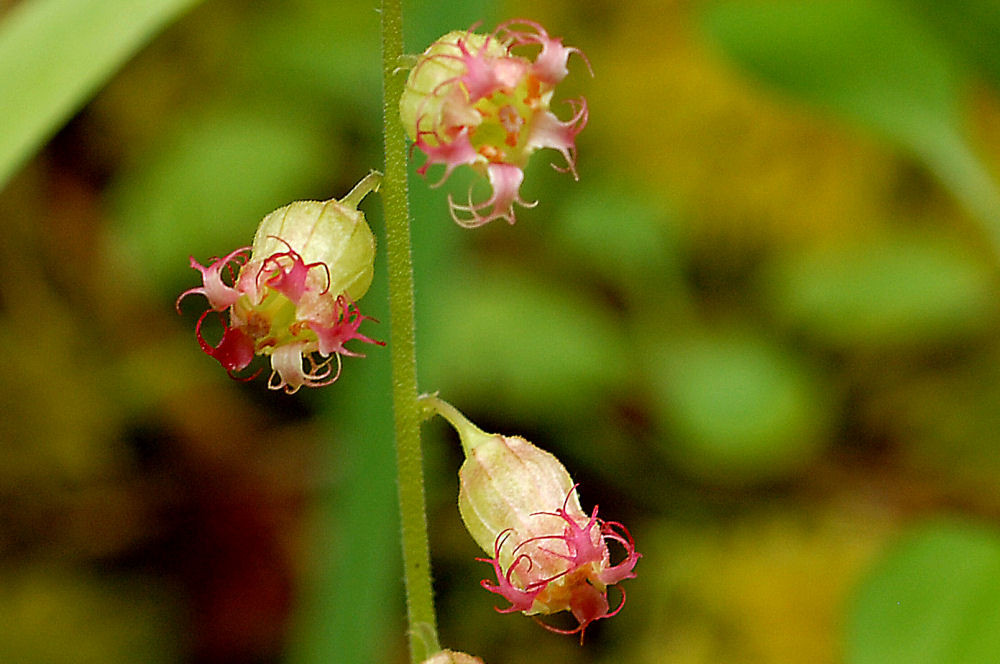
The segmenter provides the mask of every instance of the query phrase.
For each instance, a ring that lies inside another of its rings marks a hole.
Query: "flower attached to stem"
[[[181,301],[188,295],[201,294],[210,306],[199,318],[194,331],[203,351],[218,361],[232,378],[247,368],[256,354],[270,356],[272,372],[267,386],[292,394],[301,387],[318,387],[332,383],[340,376],[342,356],[362,356],[344,346],[352,340],[385,345],[360,333],[358,328],[368,317],[361,314],[355,302],[363,296],[372,282],[375,239],[357,205],[367,193],[377,190],[382,176],[371,172],[342,200],[294,202],[269,214],[261,221],[252,246],[240,248],[204,267],[192,257],[189,264],[202,274],[203,285],[183,292],[175,303],[179,313]],[[202,335],[203,323],[212,313],[218,316],[223,329],[221,340],[214,346]],[[258,372],[240,380],[251,380]]]
[[[582,98],[567,101],[572,117],[562,121],[549,109],[555,88],[568,74],[567,61],[574,52],[587,60],[577,48],[563,46],[561,39],[550,37],[543,27],[531,21],[513,20],[502,24],[489,36],[468,31],[453,31],[440,38],[421,54],[410,72],[400,103],[401,120],[414,146],[425,154],[427,160],[417,171],[423,175],[431,165],[442,164],[445,169],[438,186],[460,165],[469,165],[488,179],[492,193],[485,201],[473,202],[471,189],[467,203],[457,202],[449,196],[451,216],[460,226],[477,227],[499,218],[515,223],[514,204],[532,207],[519,196],[525,167],[531,154],[541,148],[554,148],[565,157],[566,167],[552,166],[577,178],[575,138],[588,122],[587,102]],[[533,60],[512,50],[533,52],[538,48]]]
[[[496,609],[502,613],[519,612],[534,616],[569,611],[579,624],[568,631],[538,621],[550,631],[569,634],[579,633],[582,642],[585,629],[591,622],[616,615],[625,604],[624,589],[618,606],[611,609],[607,595],[608,587],[635,576],[634,568],[640,556],[629,532],[621,523],[599,519],[597,506],[589,515],[582,510],[574,481],[556,457],[521,438],[485,434],[451,405],[432,395],[421,398],[429,409],[444,417],[458,431],[466,458],[460,470],[459,508],[465,525],[476,542],[492,557],[477,559],[492,565],[497,581],[483,580],[481,586],[509,601],[508,607]],[[624,551],[623,559],[612,564],[609,543]]]

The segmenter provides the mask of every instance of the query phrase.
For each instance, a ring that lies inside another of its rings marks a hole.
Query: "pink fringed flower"
[[[582,510],[574,483],[559,459],[522,438],[486,434],[469,422],[459,411],[436,397],[424,397],[426,403],[449,421],[459,433],[466,458],[460,470],[459,506],[464,523],[475,541],[492,557],[478,559],[493,566],[497,581],[482,580],[483,587],[510,602],[508,607],[496,609],[502,613],[521,612],[527,615],[547,615],[569,610],[578,623],[574,629],[561,629],[538,621],[550,631],[569,634],[579,633],[582,641],[585,628],[594,621],[616,615],[625,604],[624,589],[618,606],[611,608],[607,595],[608,587],[635,576],[634,568],[641,554],[637,553],[630,533],[621,523],[599,519],[596,506],[589,515]],[[611,549],[620,549],[621,560],[612,564]]]
[[[587,104],[583,98],[568,101],[572,114],[568,120],[561,120],[549,109],[555,87],[568,74],[567,61],[579,49],[563,46],[561,39],[551,37],[539,24],[524,20],[505,22],[489,35],[457,30],[442,37],[420,55],[410,73],[400,103],[401,120],[415,146],[425,154],[427,160],[417,171],[423,175],[432,164],[444,165],[443,183],[457,166],[469,165],[487,178],[493,193],[484,201],[473,202],[471,189],[467,204],[448,198],[453,219],[462,226],[475,227],[500,218],[515,223],[514,205],[533,207],[519,196],[526,163],[533,152],[544,147],[562,152],[567,166],[555,168],[577,175],[575,138],[588,122]],[[534,59],[512,52],[516,50],[536,53]]]
[[[187,295],[200,294],[207,299],[209,306],[196,323],[196,336],[203,351],[217,360],[232,377],[247,368],[256,354],[270,356],[272,371],[268,387],[293,393],[303,386],[317,387],[333,383],[340,375],[342,356],[360,356],[344,346],[350,340],[381,344],[359,332],[360,325],[368,318],[360,313],[355,301],[365,294],[373,277],[375,239],[357,205],[366,194],[378,188],[381,177],[374,173],[365,178],[342,201],[297,201],[266,216],[259,226],[252,246],[241,248],[204,266],[191,257],[191,266],[202,274],[203,285],[183,292],[177,300],[177,309]],[[214,346],[202,334],[203,321],[213,313],[218,315],[223,329],[221,340]]]

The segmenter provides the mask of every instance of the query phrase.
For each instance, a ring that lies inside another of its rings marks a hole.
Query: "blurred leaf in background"
[[[799,358],[755,333],[744,331],[720,330],[702,333],[691,339],[673,338],[647,353],[652,402],[663,433],[664,450],[677,465],[706,479],[726,482],[763,481],[800,471],[815,459],[829,439],[832,408],[836,403],[822,379]]]
[[[851,664],[868,664],[898,662],[924,662],[928,664],[974,664],[995,661],[1000,657],[1000,636],[995,628],[1000,616],[1000,537],[995,529],[957,520],[940,520],[927,523],[909,533],[892,547],[860,586],[848,627],[845,661]]]
[[[825,346],[841,350],[861,347],[888,350],[925,347],[971,337],[996,326],[995,268],[940,231],[917,233],[909,231],[882,235],[870,234],[843,246],[825,246],[776,258],[764,273],[761,286],[776,318],[796,331]]]
[[[0,619],[7,628],[0,642],[0,657],[4,661],[28,664],[69,661],[79,664],[96,664],[111,662],[146,662],[160,664],[179,661],[179,646],[171,626],[177,619],[178,608],[167,590],[152,584],[145,578],[102,577],[55,565],[40,564],[16,570],[5,570],[0,585]]]
[[[35,0],[21,3],[4,14],[0,26],[0,115],[4,120],[0,140],[0,189],[4,186],[18,167],[104,84],[112,74],[155,34],[195,4],[197,0],[158,0],[153,2],[129,0]]]
[[[964,134],[961,109],[967,80],[953,53],[900,3],[889,0],[822,0],[818,2],[727,2],[714,5],[705,15],[705,28],[732,58],[766,82],[782,88],[803,99],[828,108],[878,132],[924,160],[927,165],[981,221],[997,252],[1000,242],[1000,191]],[[978,31],[1000,27],[999,21],[979,25]]]

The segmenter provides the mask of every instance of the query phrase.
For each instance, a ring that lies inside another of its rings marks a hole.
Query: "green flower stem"
[[[383,0],[381,8],[384,118],[385,170],[382,190],[387,239],[386,246],[389,275],[390,319],[390,345],[399,498],[411,661],[418,664],[440,650],[433,601],[420,439],[421,408],[417,400],[414,322],[414,295],[408,201],[405,135],[399,117],[398,109],[405,82],[399,68],[403,53],[401,0]]]

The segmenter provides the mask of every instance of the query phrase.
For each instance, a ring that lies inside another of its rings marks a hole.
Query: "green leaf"
[[[31,155],[96,92],[107,79],[157,32],[195,4],[198,0],[28,0],[19,4],[5,16],[0,26],[0,189]]]
[[[923,525],[898,543],[860,588],[849,618],[846,643],[846,661],[850,664],[993,664],[1000,661],[1000,542],[1000,535],[994,530],[970,524],[943,521]]]
[[[551,242],[560,248],[558,253],[572,260],[579,268],[598,275],[637,303],[661,296],[666,291],[675,294],[681,283],[681,234],[676,215],[659,201],[650,200],[623,183],[602,180],[574,192],[559,212],[557,222],[550,225]]]
[[[118,248],[123,254],[141,262],[143,274],[154,284],[173,289],[192,277],[187,268],[189,254],[202,261],[248,244],[260,219],[314,181],[331,155],[314,120],[289,105],[265,111],[232,105],[205,110],[192,117],[182,117],[177,127],[169,127],[138,164],[120,171],[109,192]],[[328,192],[330,198],[343,192]]]
[[[965,82],[956,56],[910,12],[886,0],[821,0],[805,3],[787,0],[767,3],[740,0],[715,6],[705,13],[703,24],[710,37],[739,65],[771,85],[835,112],[886,137],[922,160],[983,224],[1000,253],[1000,191],[962,133],[959,97]]]
[[[816,375],[794,356],[762,337],[747,332],[726,331],[697,335],[685,340],[671,340],[650,351],[646,359],[651,381],[651,394],[661,427],[668,435],[664,440],[668,453],[680,466],[701,476],[732,481],[769,479],[793,472],[812,459],[827,438],[829,419],[828,400]]]
[[[618,354],[628,343],[614,314],[598,306],[566,285],[555,284],[496,263],[473,271],[453,270],[449,283],[440,284],[422,331],[421,382],[465,404],[485,404],[545,420],[571,418],[619,386],[628,370]]]
[[[942,124],[951,125],[958,117],[957,94],[960,80],[946,52],[911,19],[890,4],[872,0],[822,0],[815,2],[732,2],[718,5],[706,15],[705,26],[727,54],[757,76],[806,99],[830,107],[902,141],[913,141]]]
[[[1000,4],[993,0],[951,0],[945,3],[938,0],[896,0],[906,9],[914,10],[926,19],[925,24],[948,44],[949,48],[960,55],[965,61],[980,73],[990,78],[995,85],[1000,85]]]
[[[864,242],[823,248],[779,258],[765,273],[763,288],[771,307],[786,323],[816,340],[837,348],[853,347],[860,349],[905,347],[945,342],[983,329],[994,316],[995,285],[989,267],[955,242],[943,237],[910,233],[866,238]]]

